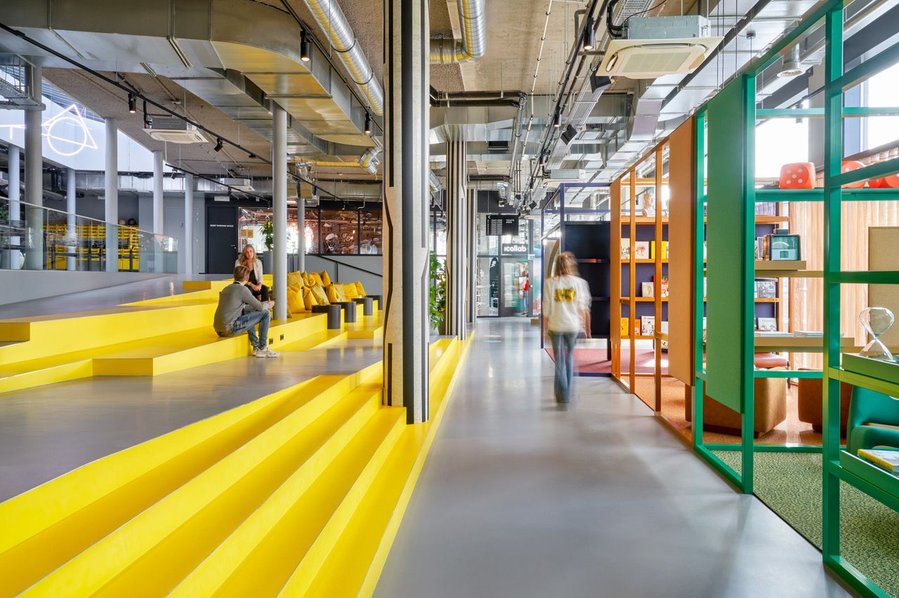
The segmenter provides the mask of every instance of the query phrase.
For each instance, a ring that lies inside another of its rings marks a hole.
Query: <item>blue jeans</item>
[[[570,403],[570,397],[574,367],[574,349],[577,333],[573,332],[557,332],[549,331],[553,350],[555,373],[554,389],[556,401],[560,403]]]
[[[254,349],[263,349],[267,346],[270,321],[270,315],[267,310],[244,313],[235,320],[231,328],[231,336],[236,336],[246,331],[252,344]],[[257,337],[255,328],[258,323],[259,329],[259,336]]]

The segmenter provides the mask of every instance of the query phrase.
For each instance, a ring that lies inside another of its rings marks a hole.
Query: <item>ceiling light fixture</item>
[[[306,62],[310,62],[311,58],[312,45],[308,35],[305,29],[301,30],[300,51],[300,57],[301,61]]]
[[[367,136],[372,134],[372,120],[370,114],[366,112],[365,119],[364,132]]]
[[[589,51],[594,49],[596,45],[596,36],[594,28],[594,21],[592,17],[588,15],[585,20],[585,25],[582,48],[585,51]]]
[[[215,143],[214,150],[216,153],[220,152],[223,148],[223,141],[221,138],[217,138],[216,145]]]
[[[128,109],[129,113],[133,114],[137,112],[136,98],[133,93],[128,93]]]
[[[562,120],[561,109],[562,108],[557,108],[554,115],[553,120],[553,127],[558,129],[561,125]]]
[[[798,43],[791,48],[791,49],[788,55],[783,58],[783,66],[781,70],[777,75],[780,78],[793,78],[801,75],[805,72],[801,64],[800,53]]]

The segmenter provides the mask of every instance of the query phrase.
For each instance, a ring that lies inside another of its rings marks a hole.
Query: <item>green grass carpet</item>
[[[848,484],[841,483],[841,539],[842,555],[853,565],[893,596],[899,596],[899,514]],[[785,453],[755,453],[755,494],[781,517],[820,549],[822,540],[822,461],[820,453]],[[733,467],[739,467],[740,453],[732,451],[714,451],[720,458]]]

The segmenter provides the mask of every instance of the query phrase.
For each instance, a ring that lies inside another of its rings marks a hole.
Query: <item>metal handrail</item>
[[[335,273],[335,278],[339,279],[339,267],[342,266],[348,267],[383,279],[383,274],[379,273],[369,270],[331,258],[327,257],[323,255],[315,254],[315,257],[334,263],[338,266],[337,270]]]

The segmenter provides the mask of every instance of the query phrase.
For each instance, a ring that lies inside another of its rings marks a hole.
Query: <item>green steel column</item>
[[[705,137],[706,111],[697,112],[694,119],[695,167],[695,194],[696,202],[694,226],[694,367],[693,416],[693,446],[698,449],[703,446],[703,412],[704,374],[703,357],[704,353],[703,340],[703,321],[705,309],[704,284],[705,271],[704,256],[705,228]]]
[[[755,238],[755,180],[756,74],[743,75],[743,98],[744,138],[742,194],[744,211],[742,238],[744,250],[741,254],[741,269],[743,276],[743,294],[742,319],[743,333],[741,337],[743,361],[741,376],[743,406],[742,437],[742,479],[743,491],[748,494],[753,493],[754,481],[754,414],[755,410],[754,381],[754,327],[755,305],[754,301],[755,255],[750,249]]]
[[[824,305],[823,438],[823,552],[825,563],[840,555],[840,488],[839,471],[840,431],[840,381],[831,376],[831,369],[840,366],[840,291],[839,276],[841,257],[841,187],[832,180],[840,175],[842,156],[842,108],[843,88],[836,83],[841,76],[843,68],[843,10],[841,4],[826,14],[825,25],[826,42],[825,65],[825,104],[824,231]]]

